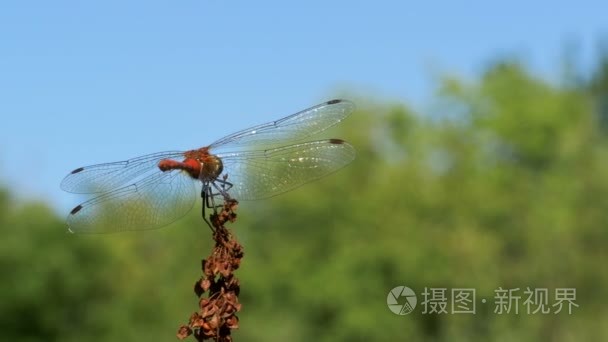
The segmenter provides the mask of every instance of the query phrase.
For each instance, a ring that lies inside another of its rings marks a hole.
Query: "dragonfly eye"
[[[213,155],[209,155],[201,162],[202,168],[199,178],[202,180],[214,180],[219,177],[223,170],[223,164],[220,158]]]

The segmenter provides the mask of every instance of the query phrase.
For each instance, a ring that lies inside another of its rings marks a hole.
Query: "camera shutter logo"
[[[387,304],[390,310],[394,313],[400,315],[404,315],[408,314],[413,311],[416,306],[417,302],[417,298],[415,292],[408,287],[404,286],[397,286],[391,290],[388,294],[387,299]]]

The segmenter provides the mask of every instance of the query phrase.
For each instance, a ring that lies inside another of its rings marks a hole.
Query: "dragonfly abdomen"
[[[182,170],[186,172],[193,178],[198,179],[201,173],[201,163],[194,159],[186,159],[182,162],[177,161],[168,159],[164,159],[158,162],[158,168],[164,172],[174,170]]]

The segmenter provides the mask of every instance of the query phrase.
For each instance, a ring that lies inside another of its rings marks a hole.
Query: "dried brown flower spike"
[[[240,289],[239,282],[233,273],[239,266],[243,255],[243,248],[225,226],[226,222],[233,222],[237,219],[235,211],[238,205],[237,201],[233,199],[225,199],[221,212],[210,215],[210,221],[213,228],[213,237],[216,245],[208,258],[202,260],[202,266],[203,276],[195,283],[194,290],[199,299],[199,311],[192,314],[187,325],[181,326],[176,336],[182,340],[192,334],[199,341],[212,339],[216,341],[232,342],[231,330],[238,328],[238,318],[236,314],[242,306],[238,301],[238,297]],[[209,296],[204,297],[207,291]]]

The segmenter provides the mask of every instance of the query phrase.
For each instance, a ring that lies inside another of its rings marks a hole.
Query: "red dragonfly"
[[[340,122],[354,110],[354,103],[344,100],[331,100],[276,121],[252,127],[224,137],[205,147],[188,151],[170,151],[151,154],[123,161],[82,167],[73,170],[61,183],[61,189],[72,193],[97,194],[93,198],[75,207],[67,217],[69,231],[76,233],[97,233],[152,229],[163,227],[179,219],[191,210],[196,201],[198,186],[202,185],[203,207],[211,208],[216,196],[230,197],[239,200],[251,200],[275,196],[327,175],[349,164],[355,157],[355,149],[343,140],[337,139],[297,142],[322,131]]]

